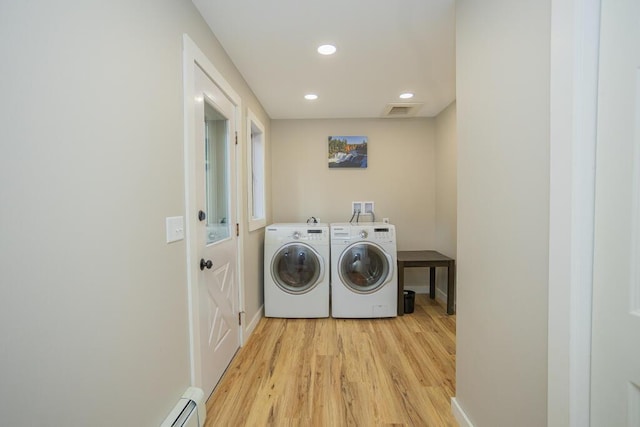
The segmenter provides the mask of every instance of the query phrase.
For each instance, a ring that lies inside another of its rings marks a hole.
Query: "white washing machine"
[[[330,279],[330,239],[328,224],[285,223],[268,225],[265,232],[264,271],[264,284],[265,316],[287,318],[314,318],[329,317]]]
[[[397,252],[395,226],[384,223],[363,223],[357,224],[341,223],[331,225],[331,316],[338,318],[376,318],[397,316]]]

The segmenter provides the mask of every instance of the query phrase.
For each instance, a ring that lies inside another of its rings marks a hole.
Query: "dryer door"
[[[293,294],[301,294],[311,290],[324,278],[324,263],[320,255],[310,246],[300,243],[289,243],[280,248],[273,257],[271,267],[271,273],[274,281],[283,291]]]
[[[341,255],[339,261],[339,274],[343,284],[355,292],[364,294],[375,292],[392,278],[392,261],[390,256],[379,246],[370,242],[359,242],[351,245]]]

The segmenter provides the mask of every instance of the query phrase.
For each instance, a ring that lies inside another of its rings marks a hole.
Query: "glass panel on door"
[[[205,184],[206,206],[206,238],[207,246],[230,237],[228,179],[228,147],[229,143],[228,120],[213,107],[205,101]]]

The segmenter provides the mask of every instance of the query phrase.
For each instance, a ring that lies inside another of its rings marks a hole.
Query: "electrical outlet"
[[[368,202],[364,202],[364,214],[370,214],[374,213],[374,202],[372,201],[366,201]]]
[[[383,218],[382,222],[386,224],[389,224],[389,218]]]

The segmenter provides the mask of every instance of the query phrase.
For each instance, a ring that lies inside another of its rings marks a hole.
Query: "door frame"
[[[186,279],[188,292],[190,352],[190,367],[191,385],[199,384],[201,373],[200,346],[199,334],[198,283],[199,266],[197,258],[198,249],[195,223],[197,216],[195,181],[195,145],[193,127],[195,116],[194,102],[195,98],[193,64],[201,68],[232,102],[234,106],[236,142],[235,175],[236,182],[235,195],[236,214],[235,223],[243,225],[242,190],[243,186],[242,173],[242,129],[241,120],[242,103],[240,97],[207,57],[187,34],[183,35],[184,149],[185,193]],[[242,234],[236,237],[237,248],[238,312],[241,317],[244,312],[244,263]],[[240,323],[238,330],[240,347],[244,344],[243,329]]]
[[[576,427],[589,426],[590,421],[591,335],[595,197],[595,172],[597,128],[598,73],[600,26],[600,0],[551,0],[550,110],[550,167],[548,325],[548,364],[547,423],[549,427],[564,426]]]

